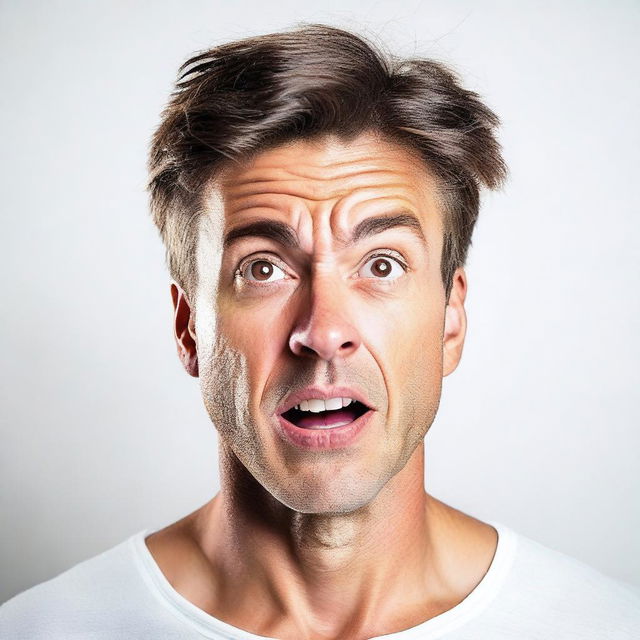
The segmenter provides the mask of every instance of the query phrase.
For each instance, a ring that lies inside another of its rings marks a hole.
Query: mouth
[[[284,419],[296,426],[303,429],[316,429],[323,430],[337,428],[350,424],[369,411],[369,407],[359,401],[348,398],[340,398],[343,406],[334,408],[322,407],[321,401],[316,404],[308,401],[304,401],[281,414]]]
[[[378,409],[370,405],[367,394],[352,386],[337,386],[327,387],[311,386],[292,393],[276,412],[276,420],[275,425],[278,433],[286,442],[302,449],[319,451],[323,450],[342,449],[356,445],[366,432],[374,428],[374,417]]]

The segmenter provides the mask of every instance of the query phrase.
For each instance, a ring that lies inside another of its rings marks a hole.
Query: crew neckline
[[[482,579],[466,598],[451,609],[408,629],[370,638],[370,640],[435,640],[467,623],[485,610],[497,595],[511,569],[516,554],[518,538],[514,531],[498,522],[486,521],[497,531],[498,539],[496,550],[490,566]],[[218,639],[222,637],[228,640],[279,640],[271,637],[260,636],[231,625],[207,613],[192,603],[174,589],[162,572],[146,544],[145,539],[155,531],[145,528],[129,538],[129,543],[135,559],[137,567],[146,584],[162,605],[188,626],[207,638]]]

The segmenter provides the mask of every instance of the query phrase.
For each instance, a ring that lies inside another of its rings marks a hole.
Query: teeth
[[[318,413],[326,410],[325,401],[321,399],[308,399],[308,411],[315,413]]]
[[[328,410],[336,410],[351,404],[354,400],[350,398],[337,397],[333,398],[329,398],[325,400],[321,399],[315,399],[303,400],[300,404],[295,406],[295,409],[302,411],[307,411],[315,413],[319,413]]]
[[[342,408],[342,397],[337,397],[335,398],[330,398],[325,400],[324,403],[326,410],[334,410]]]

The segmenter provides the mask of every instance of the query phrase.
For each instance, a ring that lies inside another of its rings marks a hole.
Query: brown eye
[[[263,259],[259,259],[250,262],[246,266],[243,275],[247,280],[261,282],[270,282],[281,279],[285,276],[283,270],[267,260]]]
[[[359,277],[370,277],[387,280],[394,280],[405,273],[404,267],[395,259],[389,256],[382,256],[378,255],[369,259],[362,268],[365,273]]]

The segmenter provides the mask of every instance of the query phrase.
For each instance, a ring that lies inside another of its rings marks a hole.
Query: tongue
[[[297,426],[303,428],[328,428],[340,426],[347,424],[355,419],[356,415],[354,410],[346,407],[341,409],[325,411],[318,413],[308,413],[295,422]]]

